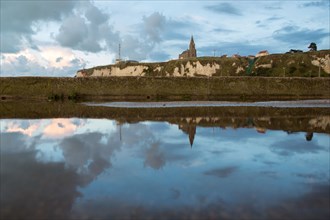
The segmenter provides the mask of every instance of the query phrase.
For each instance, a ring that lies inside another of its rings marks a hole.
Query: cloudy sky
[[[271,53],[282,53],[292,49],[300,49],[306,51],[310,42],[316,42],[319,49],[329,49],[330,45],[329,29],[329,0],[291,0],[273,1],[269,0],[239,1],[176,1],[172,0],[162,1],[115,1],[107,0],[103,1],[51,0],[1,0],[1,76],[73,76],[78,69],[113,63],[118,55],[118,46],[120,42],[122,58],[141,61],[164,61],[177,58],[179,54],[188,47],[191,34],[195,40],[198,56],[228,55],[237,54],[244,55],[255,54],[259,51],[267,49]]]

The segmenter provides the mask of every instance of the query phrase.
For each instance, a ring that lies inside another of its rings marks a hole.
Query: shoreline
[[[277,101],[255,102],[239,102],[217,101],[185,101],[163,102],[104,102],[100,103],[96,102],[86,102],[80,103],[89,106],[93,106],[97,107],[97,106],[113,108],[188,108],[195,107],[193,108],[204,107],[262,107],[285,108],[330,108],[330,100],[326,99],[322,100],[313,100]]]

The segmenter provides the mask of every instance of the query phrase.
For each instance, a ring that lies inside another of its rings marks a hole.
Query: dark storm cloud
[[[303,29],[296,26],[285,26],[280,29],[275,31],[273,34],[273,38],[280,41],[292,44],[296,44],[305,45],[311,42],[318,42],[322,41],[323,38],[328,37],[329,37],[329,33],[324,29],[314,29],[316,30],[304,28],[305,29]]]
[[[74,48],[78,46],[86,37],[88,33],[88,29],[87,25],[82,17],[78,16],[72,16],[64,20],[59,30],[59,33],[56,38],[61,45],[64,46]]]
[[[87,9],[81,14],[76,14],[71,16],[64,19],[58,33],[55,38],[60,44],[60,45],[74,49],[89,52],[98,52],[104,50],[116,51],[119,40],[119,34],[113,30],[109,23],[110,16],[91,4],[86,4]],[[106,45],[101,45],[102,41],[106,42]]]
[[[241,16],[242,14],[238,9],[231,4],[226,2],[225,3],[221,3],[214,5],[205,6],[206,9],[211,11],[214,12],[221,14],[227,14],[232,15]]]
[[[0,15],[1,19],[1,52],[7,53],[11,53],[18,52],[22,47],[22,41],[24,40],[31,41],[30,36],[35,33],[35,29],[37,21],[53,21],[51,20],[59,21],[65,15],[69,14],[73,9],[77,3],[77,1],[69,0],[67,1],[20,1],[19,3],[16,1],[1,1]]]
[[[238,170],[238,167],[236,166],[231,166],[227,167],[221,168],[209,170],[204,172],[204,173],[202,174],[207,175],[213,176],[221,178],[225,178],[229,176],[233,173]]]
[[[90,5],[86,11],[85,15],[86,17],[92,24],[97,25],[101,24],[105,22],[109,19],[109,16],[101,11],[96,7],[94,5]]]
[[[6,53],[15,53],[19,51],[20,51],[21,47],[20,41],[22,40],[22,36],[16,33],[4,32],[3,33],[1,29],[0,38],[0,44],[1,46],[0,51]]]
[[[15,1],[1,1],[1,31],[9,32],[24,33],[33,33],[32,26],[34,22],[42,20],[61,20],[62,15],[69,14],[76,5],[76,1],[66,0],[68,1],[20,1],[19,3]]]

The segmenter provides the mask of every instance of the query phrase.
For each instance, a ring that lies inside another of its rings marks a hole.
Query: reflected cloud
[[[271,166],[279,164],[279,163],[271,161],[262,161],[262,163],[267,164],[265,165]]]
[[[317,153],[320,151],[326,151],[326,149],[312,141],[308,141],[308,142],[298,139],[300,140],[286,140],[273,143],[270,147],[272,152],[282,156],[291,156],[295,154],[313,153]]]
[[[181,194],[180,190],[173,188],[170,189],[171,197],[170,195],[171,198],[177,200],[175,199],[180,199],[178,198],[182,195]]]
[[[304,173],[300,172],[302,173],[295,173],[291,174],[299,178],[304,182],[302,183],[313,184],[323,182],[330,182],[330,178],[329,173]],[[330,200],[330,197],[329,198]]]
[[[70,120],[72,119],[52,119],[50,124],[45,127],[43,131],[44,136],[52,138],[61,138],[63,137],[72,135],[75,132],[78,127],[75,123]]]
[[[31,151],[31,149],[29,149],[26,141],[25,135],[19,132],[13,132],[11,133],[0,133],[0,153],[2,154],[7,153],[19,153],[24,152]]]
[[[303,219],[307,220],[312,219],[318,220],[329,219],[330,217],[330,189],[328,184],[320,185],[313,186],[309,192],[299,197],[291,199],[287,199],[283,201],[279,204],[275,206],[271,207],[267,210],[267,219],[275,220],[280,218],[283,219]]]
[[[74,170],[85,178],[85,184],[88,184],[106,169],[112,167],[111,158],[115,150],[120,150],[120,145],[115,145],[111,144],[111,138],[101,133],[88,133],[75,135],[71,137],[66,138],[61,142],[59,146],[61,147],[65,161],[66,166],[67,166]],[[103,138],[105,137],[106,142],[104,144]]]
[[[272,206],[266,207],[261,211],[260,207],[250,200],[246,201],[240,201],[234,204],[226,202],[220,198],[212,202],[205,204],[206,196],[199,196],[202,205],[197,208],[192,206],[175,206],[172,208],[161,208],[145,204],[137,204],[130,200],[116,199],[109,197],[104,197],[98,200],[89,200],[80,204],[75,207],[75,212],[74,219],[79,219],[83,216],[88,217],[93,217],[97,219],[164,219],[168,220],[173,219],[225,219],[229,220],[242,219],[263,219],[276,220],[280,219],[301,220],[308,220],[310,219],[321,220],[330,218],[329,207],[329,189],[328,185],[319,185],[314,187],[307,193],[299,197],[281,200]]]
[[[79,184],[79,179],[75,172],[64,168],[64,163],[43,163],[36,160],[37,151],[29,148],[24,140],[25,136],[21,133],[1,133],[1,156],[0,177],[1,183],[0,192],[1,198],[0,202],[1,210],[1,219],[32,219],[67,219],[69,218],[72,205],[79,194],[76,188]]]
[[[9,122],[7,125],[7,129],[4,131],[9,132],[19,132],[23,134],[31,137],[37,130],[38,129],[40,125],[39,123],[31,124],[29,122],[29,126],[26,128],[25,128],[17,123],[13,122]]]
[[[158,142],[156,143],[151,144],[150,148],[147,149],[145,155],[145,159],[144,164],[145,166],[149,166],[154,169],[158,170],[163,167],[166,163],[165,156],[163,152],[162,153],[159,147],[159,143]]]
[[[323,153],[328,153],[328,136],[314,132],[313,141],[305,141],[302,131],[294,135],[287,135],[281,131],[271,131],[264,135],[260,135],[252,128],[221,130],[221,136],[215,135],[211,128],[198,127],[198,142],[193,149],[187,148],[187,134],[179,130],[176,125],[148,122],[144,123],[115,125],[114,121],[104,120],[100,129],[100,120],[96,122],[91,120],[84,124],[84,128],[78,129],[84,122],[68,118],[68,122],[76,126],[65,125],[59,121],[44,120],[43,127],[56,123],[58,128],[74,132],[60,139],[34,132],[31,137],[19,131],[0,133],[1,173],[1,218],[23,218],[30,216],[35,219],[189,219],[278,219],[279,216],[288,219],[305,219],[300,210],[307,213],[305,218],[314,216],[316,220],[329,217],[329,190],[322,185],[329,186],[329,177],[326,173],[329,162]],[[62,156],[60,162],[37,159],[42,148],[54,148]],[[313,166],[303,163],[296,166],[294,160],[286,164],[275,153],[281,155],[299,156],[299,160],[313,160]],[[24,120],[16,123],[25,129],[32,125]],[[254,176],[254,181],[245,181],[247,176]],[[283,192],[277,194],[279,188]],[[257,204],[262,204],[262,209]]]
[[[278,178],[278,173],[274,171],[262,171],[261,170],[260,175],[271,178]]]
[[[83,120],[69,119],[42,119],[40,120],[13,120],[8,122],[4,127],[4,132],[19,132],[30,137],[42,134],[45,138],[61,138],[72,135],[79,127],[83,125]]]
[[[238,167],[236,166],[231,166],[227,167],[221,168],[209,170],[204,172],[203,174],[205,175],[209,175],[221,178],[225,178],[229,176],[233,173],[237,171],[238,169]]]
[[[211,151],[211,153],[217,155],[217,156],[221,156],[228,153],[232,153],[236,151],[235,150],[227,149],[223,149],[219,150],[215,150]]]

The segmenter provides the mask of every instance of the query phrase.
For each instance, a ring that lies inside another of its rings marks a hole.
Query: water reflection
[[[206,121],[202,118],[182,119],[180,123],[156,122],[146,121],[132,124],[103,119],[71,119],[12,120],[6,119],[1,120],[1,138],[0,142],[1,164],[1,219],[50,219],[161,219],[255,219],[326,219],[330,216],[329,199],[329,134],[315,132],[290,132],[279,130],[270,130],[250,119],[240,120],[244,122],[240,127],[234,128],[205,125]]]

